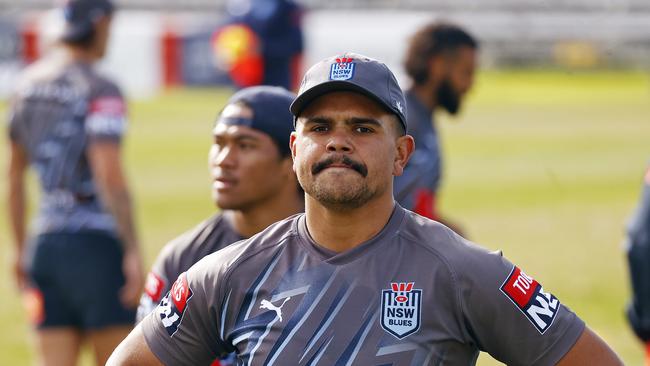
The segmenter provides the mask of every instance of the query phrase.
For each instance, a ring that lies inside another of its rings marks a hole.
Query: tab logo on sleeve
[[[162,294],[162,291],[165,286],[165,281],[163,280],[157,275],[153,272],[149,272],[146,281],[144,290],[146,294],[150,297],[152,301],[156,303],[159,301]]]
[[[165,328],[170,336],[173,336],[176,332],[181,322],[188,303],[193,294],[186,277],[186,273],[182,273],[178,278],[167,295],[162,299],[158,309],[158,313]]]
[[[107,135],[123,134],[126,128],[126,106],[123,100],[118,97],[102,97],[91,102],[89,107],[88,114],[86,121],[86,130],[90,133],[96,135],[109,134]]]
[[[544,291],[543,287],[535,280],[531,277],[527,275],[515,266],[500,288],[502,293],[508,297],[530,321],[542,335],[552,324],[557,314],[560,307],[559,300],[551,294]]]

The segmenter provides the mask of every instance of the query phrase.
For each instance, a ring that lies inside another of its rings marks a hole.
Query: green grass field
[[[625,225],[637,200],[646,163],[650,157],[650,78],[647,73],[627,72],[565,73],[558,71],[483,72],[459,119],[441,118],[439,125],[444,144],[445,176],[441,205],[446,215],[463,224],[470,238],[490,249],[502,249],[507,256],[574,310],[620,354],[627,365],[642,365],[642,349],[628,328],[623,315],[624,305],[630,294],[622,245]],[[131,125],[126,144],[129,177],[135,192],[138,222],[148,266],[164,243],[215,211],[210,200],[206,161],[212,121],[228,95],[224,90],[182,90],[169,91],[154,100],[131,103]],[[0,289],[5,296],[0,303],[0,365],[25,365],[33,361],[29,330],[7,266],[2,267]],[[4,210],[0,225],[0,254],[6,263],[9,259],[11,244]],[[478,365],[498,365],[488,356],[482,354]],[[6,170],[6,156],[3,152],[1,169]],[[6,191],[5,179],[0,181],[0,190]],[[87,354],[82,364],[89,365]]]

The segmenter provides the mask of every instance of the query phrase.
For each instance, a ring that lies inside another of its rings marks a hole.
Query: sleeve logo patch
[[[89,111],[91,115],[96,113],[100,114],[118,116],[122,116],[126,114],[126,106],[123,99],[119,97],[101,97],[91,101]]]
[[[500,288],[503,294],[506,295],[529,320],[542,335],[552,324],[557,314],[560,307],[559,300],[551,294],[544,291],[543,287],[535,280],[531,277],[527,275],[515,266]]]
[[[162,299],[157,311],[161,319],[162,324],[166,329],[169,335],[172,336],[176,333],[181,322],[188,303],[190,300],[193,294],[186,277],[186,273],[182,273],[176,281],[167,295]]]
[[[151,298],[152,301],[156,303],[159,302],[162,294],[162,291],[165,286],[165,281],[163,280],[157,275],[153,272],[150,272],[147,277],[145,287],[145,292],[147,296]]]
[[[103,97],[95,100],[90,103],[88,115],[86,119],[86,129],[89,134],[96,135],[121,135],[125,132],[127,123],[126,114],[126,107],[124,101],[118,97]]]

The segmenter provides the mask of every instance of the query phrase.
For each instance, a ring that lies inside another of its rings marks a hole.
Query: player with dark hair
[[[628,321],[636,335],[646,346],[646,359],[650,364],[650,167],[645,174],[643,190],[638,208],[628,228],[628,238],[626,246],[632,289],[632,299],[627,308]]]
[[[203,365],[219,355],[235,351],[239,365],[474,365],[481,350],[510,365],[622,365],[613,351],[574,314],[541,285],[497,252],[489,252],[467,241],[443,225],[402,208],[393,200],[393,176],[400,176],[414,149],[413,137],[402,133],[406,128],[405,100],[394,76],[384,64],[361,55],[349,53],[320,61],[305,74],[299,94],[290,107],[297,123],[290,139],[294,170],[305,193],[305,212],[274,224],[261,233],[208,256],[180,276],[155,311],[142,321],[113,354],[108,365]]]
[[[213,131],[214,139],[209,155],[209,167],[213,182],[212,195],[214,202],[222,211],[167,244],[158,256],[148,277],[138,310],[138,322],[150,313],[169,290],[173,281],[180,275],[205,256],[244,238],[254,235],[273,223],[304,210],[303,193],[293,172],[289,146],[289,137],[292,130],[292,117],[289,107],[295,96],[281,87],[260,86],[243,89],[232,96],[218,118]]]
[[[16,250],[14,268],[18,285],[30,305],[32,320],[37,329],[37,344],[41,365],[75,365],[83,341],[88,339],[93,346],[96,364],[104,364],[115,347],[130,332],[135,316],[135,310],[143,282],[140,252],[134,224],[129,191],[122,166],[121,141],[126,125],[125,102],[117,86],[94,71],[92,63],[104,57],[114,8],[108,0],[72,0],[64,4],[65,27],[61,42],[62,52],[41,60],[27,68],[19,82],[10,106],[9,131],[11,143],[9,171],[9,210]],[[32,239],[27,239],[25,223],[26,209],[26,170],[30,164],[36,171],[41,193],[38,212],[33,223]]]
[[[404,63],[405,69],[412,82],[411,88],[405,93],[409,116],[409,132],[416,140],[416,149],[403,174],[395,179],[395,197],[402,206],[426,217],[442,222],[455,229],[459,228],[441,216],[436,205],[437,195],[442,173],[442,161],[440,143],[433,118],[436,109],[441,108],[453,115],[458,113],[463,97],[470,89],[473,83],[478,47],[477,41],[460,27],[444,23],[431,23],[416,32],[410,40]]]

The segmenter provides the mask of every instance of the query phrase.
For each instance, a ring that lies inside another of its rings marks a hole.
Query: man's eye
[[[373,130],[367,127],[361,126],[359,126],[355,128],[355,131],[361,133],[369,133],[373,132]]]
[[[251,143],[239,143],[238,146],[241,150],[251,150],[255,148],[255,145]]]
[[[317,132],[324,132],[328,130],[327,126],[321,125],[319,126],[317,126],[313,127],[312,131]]]

